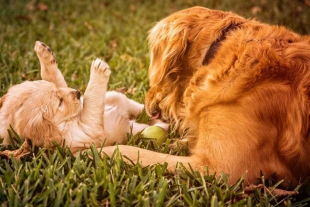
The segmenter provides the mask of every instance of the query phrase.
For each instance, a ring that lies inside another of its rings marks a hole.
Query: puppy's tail
[[[118,149],[120,153],[123,157],[129,158],[131,161],[135,163],[140,162],[143,167],[150,165],[159,164],[169,163],[167,169],[172,172],[174,172],[176,168],[177,164],[183,164],[184,167],[188,168],[190,163],[193,168],[197,168],[194,157],[190,156],[178,156],[160,153],[140,148],[132,146],[124,145],[118,145],[120,146],[115,146],[105,147],[101,149],[98,149],[98,151],[102,150],[102,154],[103,153],[111,157],[114,152]],[[123,159],[127,162],[129,163],[131,162],[126,160],[128,159]]]

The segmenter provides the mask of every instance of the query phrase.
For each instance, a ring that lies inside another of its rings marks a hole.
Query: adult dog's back
[[[178,12],[162,20],[150,31],[149,42],[151,57],[151,61],[149,70],[150,88],[146,98],[146,109],[149,114],[155,116],[159,115],[164,119],[177,125],[187,140],[191,155],[187,157],[169,156],[128,146],[120,146],[120,151],[134,160],[137,158],[137,151],[140,151],[140,159],[144,165],[167,161],[171,169],[175,168],[175,163],[180,162],[186,165],[190,163],[193,168],[203,171],[209,166],[209,171],[219,173],[223,171],[230,174],[230,181],[233,182],[247,171],[247,180],[253,183],[261,170],[268,178],[276,173],[276,179],[285,179],[287,183],[295,185],[310,175],[310,130],[310,36],[302,37],[282,27],[272,26],[243,18],[235,14],[196,7]],[[105,152],[112,151],[112,147]]]

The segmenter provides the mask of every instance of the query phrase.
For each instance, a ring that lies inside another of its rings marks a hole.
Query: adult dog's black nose
[[[81,95],[79,91],[77,90],[75,91],[77,99],[80,99]]]

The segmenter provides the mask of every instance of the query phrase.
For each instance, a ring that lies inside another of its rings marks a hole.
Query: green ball
[[[158,145],[160,145],[164,143],[166,141],[167,137],[167,132],[162,128],[158,126],[148,126],[143,130],[141,134],[142,134],[143,138],[148,139],[152,139],[156,140]]]

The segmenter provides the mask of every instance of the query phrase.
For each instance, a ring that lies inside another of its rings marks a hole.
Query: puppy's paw
[[[96,75],[97,74],[101,76],[108,77],[110,76],[111,72],[111,71],[108,64],[104,61],[98,58],[96,60],[92,62],[91,71],[91,73]]]
[[[170,124],[167,123],[162,121],[163,120],[157,119],[153,119],[151,120],[150,120],[148,124],[151,125],[158,126],[162,128],[167,131],[168,131]]]
[[[56,64],[56,60],[55,59],[52,51],[45,43],[38,41],[36,41],[34,49],[39,59],[42,64],[47,66],[49,65]]]

